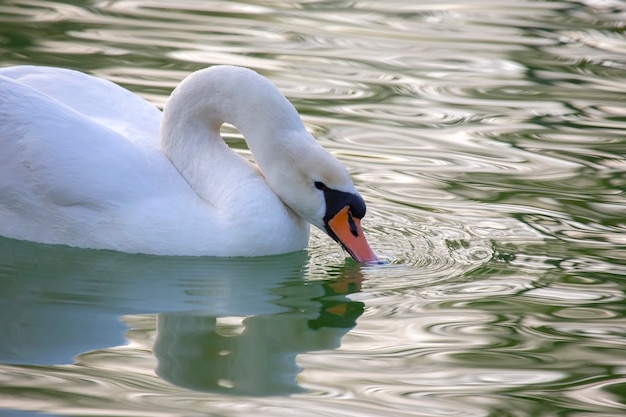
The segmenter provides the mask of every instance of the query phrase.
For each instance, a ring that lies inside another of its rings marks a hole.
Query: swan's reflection
[[[293,285],[276,289],[276,294],[284,296],[276,304],[292,301],[289,294],[296,294],[302,299],[303,290],[309,294],[305,302],[285,313],[246,317],[238,323],[232,317],[226,320],[200,312],[162,313],[158,315],[157,336],[153,349],[158,361],[157,374],[173,384],[197,390],[218,391],[236,394],[258,395],[283,394],[300,391],[295,378],[300,371],[296,363],[296,355],[305,352],[337,348],[343,335],[356,324],[356,320],[363,312],[363,303],[346,298],[349,293],[359,290],[359,283],[352,278],[351,283],[335,282],[311,282],[297,287]]]
[[[120,319],[128,315],[147,314],[156,316],[156,340],[147,339],[146,356],[152,349],[158,361],[157,374],[174,385],[198,390],[253,395],[284,394],[298,391],[296,356],[301,353],[338,347],[342,337],[352,328],[363,311],[363,303],[349,299],[348,295],[359,291],[362,278],[359,266],[351,262],[329,273],[329,279],[308,280],[308,255],[304,252],[272,257],[239,259],[152,257],[33,244],[0,238],[0,334],[0,362],[27,365],[41,364],[66,366],[76,360],[92,368],[114,368],[133,359],[112,348],[126,344],[124,337],[133,337]],[[101,351],[108,351],[107,360],[90,361]],[[66,368],[78,373],[86,371],[84,367]]]

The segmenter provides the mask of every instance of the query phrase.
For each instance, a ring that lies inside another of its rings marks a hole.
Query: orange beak
[[[345,206],[333,217],[327,223],[329,228],[334,234],[338,241],[357,262],[364,263],[377,261],[378,259],[367,242],[360,224],[360,219],[353,217],[350,211],[349,206]]]

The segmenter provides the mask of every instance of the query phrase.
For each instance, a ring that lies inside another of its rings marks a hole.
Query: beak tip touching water
[[[378,263],[379,259],[373,251],[363,236],[363,240],[362,244],[357,248],[352,247],[348,247],[344,245],[354,260],[360,263],[371,264]]]

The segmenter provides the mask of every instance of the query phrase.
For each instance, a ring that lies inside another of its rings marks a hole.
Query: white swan
[[[110,82],[75,71],[46,67],[19,66],[0,69],[0,235],[17,239],[87,248],[164,255],[256,256],[293,252],[307,247],[310,223],[328,233],[360,263],[377,260],[365,238],[359,222],[365,213],[365,204],[357,192],[346,169],[308,133],[295,109],[273,84],[250,69],[228,66],[216,66],[190,74],[173,92],[162,113],[137,96]],[[224,122],[234,124],[244,136],[259,168],[231,151],[220,136],[220,127]]]

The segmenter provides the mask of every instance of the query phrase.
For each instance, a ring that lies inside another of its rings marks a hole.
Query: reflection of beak
[[[350,212],[349,206],[345,206],[327,222],[327,226],[332,232],[331,237],[335,238],[357,262],[364,263],[377,261],[378,259],[367,242],[362,230],[360,223],[360,219],[354,218]]]

